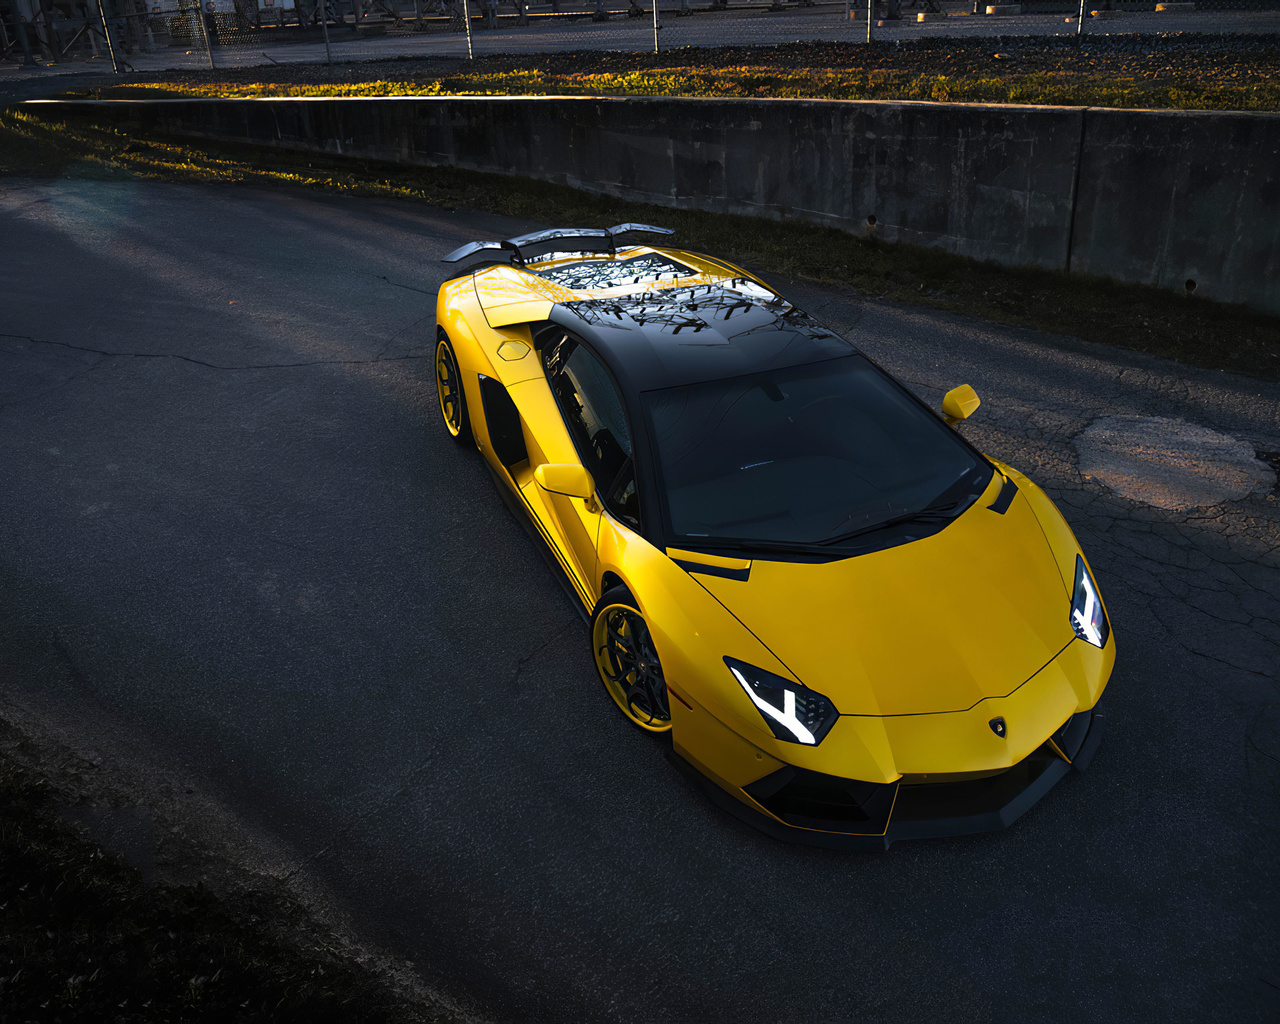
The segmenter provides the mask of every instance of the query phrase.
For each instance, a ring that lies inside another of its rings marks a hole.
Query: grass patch
[[[437,57],[304,66],[298,65],[165,73],[90,93],[101,97],[184,96],[200,97],[432,95],[453,94],[510,95],[576,94],[910,100],[1197,109],[1280,110],[1280,36],[1214,36],[1175,34],[1093,36],[1078,44],[1066,37],[980,38],[865,44],[825,41],[754,47],[677,48],[659,53],[584,51],[526,55],[487,54],[473,61]]]
[[[922,247],[892,245],[805,223],[667,209],[602,197],[554,184],[446,168],[425,168],[248,146],[131,137],[119,131],[74,120],[43,120],[26,113],[4,112],[0,114],[0,170],[24,174],[126,175],[163,180],[281,184],[424,202],[441,207],[474,209],[560,225],[649,221],[673,228],[679,245],[721,256],[762,273],[795,277],[868,295],[1077,337],[1212,369],[1223,369],[1267,379],[1280,379],[1280,319],[1245,309],[1143,287],[1036,270],[1012,270]]]
[[[151,1022],[234,1022],[258,1020],[312,1024],[351,1024],[425,1020],[420,1014],[397,1002],[362,970],[314,942],[301,949],[277,937],[282,934],[308,935],[306,916],[291,900],[258,892],[218,898],[203,886],[147,887],[139,873],[62,824],[56,811],[69,800],[42,778],[0,754],[0,1020]]]
[[[685,67],[646,71],[558,74],[535,69],[447,75],[428,82],[379,81],[342,84],[222,83],[124,85],[99,92],[106,97],[137,98],[161,96],[203,98],[485,95],[596,95],[901,100],[1034,104],[1081,106],[1280,111],[1280,80],[1231,86],[1188,81],[1150,82],[1096,75],[1075,77],[1049,73],[971,76],[884,71],[801,69],[793,71],[746,66],[727,68]]]

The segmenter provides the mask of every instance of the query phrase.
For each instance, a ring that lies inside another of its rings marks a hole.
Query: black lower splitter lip
[[[878,836],[791,826],[757,810],[728,794],[672,749],[667,752],[672,762],[722,809],[756,829],[784,842],[833,849],[870,852],[886,850],[893,842],[906,839],[939,838],[1002,830],[1016,821],[1072,770],[1083,771],[1099,745],[1105,716],[1090,711],[1089,729],[1072,762],[1065,761],[1046,744],[1002,775],[976,781],[900,786],[886,831]]]

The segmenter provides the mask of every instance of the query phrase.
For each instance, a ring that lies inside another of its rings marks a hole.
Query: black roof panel
[[[725,282],[650,291],[624,296],[581,300],[555,305],[550,319],[581,336],[605,358],[625,388],[635,392],[695,383],[828,359],[855,353],[854,346],[769,290],[748,279],[740,278]]]

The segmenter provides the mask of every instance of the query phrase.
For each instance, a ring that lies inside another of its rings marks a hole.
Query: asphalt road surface
[[[477,454],[456,447],[436,420],[430,356],[439,256],[472,237],[503,237],[533,225],[483,215],[296,191],[64,180],[0,185],[0,703],[70,716],[141,749],[288,853],[287,875],[329,893],[357,928],[411,962],[423,981],[502,1021],[1275,1021],[1280,1000],[1277,912],[1280,622],[1280,501],[1273,492],[1184,513],[1147,507],[1079,476],[1072,439],[1104,414],[1175,417],[1280,453],[1280,386],[1177,366],[1116,350],[811,288],[781,286],[934,402],[956,382],[973,383],[984,403],[964,430],[983,449],[1024,469],[1058,500],[1090,555],[1113,618],[1120,654],[1106,698],[1107,735],[1087,774],[1071,776],[1008,831],[983,836],[898,844],[881,856],[793,848],[757,834],[716,809],[666,761],[661,742],[629,726],[597,683],[582,622],[525,534],[504,508]],[[938,580],[965,602],[963,576]]]

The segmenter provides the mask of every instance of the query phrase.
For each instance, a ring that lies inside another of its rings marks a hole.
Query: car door
[[[520,460],[505,466],[537,530],[541,535],[582,603],[589,608],[594,605],[595,545],[600,523],[599,505],[547,491],[536,482],[535,470],[543,464],[580,463],[581,458],[570,436],[546,377],[539,377],[510,384],[505,390],[513,406],[515,421],[524,442]]]
[[[550,388],[581,462],[594,479],[596,495],[587,500],[544,492],[567,537],[575,537],[582,550],[574,550],[577,561],[588,571],[593,599],[599,597],[596,585],[596,553],[602,504],[623,521],[636,526],[634,474],[631,470],[632,440],[620,392],[603,363],[593,352],[567,335],[544,348],[543,359]]]

